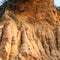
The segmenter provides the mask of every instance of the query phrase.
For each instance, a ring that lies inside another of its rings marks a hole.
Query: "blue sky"
[[[60,0],[54,0],[54,4],[57,6],[60,6]]]
[[[2,0],[0,0],[0,5],[2,5]]]
[[[0,0],[0,5],[1,5],[5,2],[3,1],[8,1],[6,0]]]

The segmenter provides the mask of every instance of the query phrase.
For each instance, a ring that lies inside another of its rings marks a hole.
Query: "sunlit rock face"
[[[10,8],[6,10],[4,15],[1,21],[0,22],[0,60],[60,60],[60,25],[59,14],[57,12],[55,6],[54,8],[53,0],[25,0],[27,1],[23,0],[19,0],[19,1],[16,5],[15,7],[17,8],[12,9]]]

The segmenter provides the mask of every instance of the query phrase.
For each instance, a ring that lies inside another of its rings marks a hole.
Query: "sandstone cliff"
[[[53,0],[29,0],[23,1],[25,0],[18,0],[20,1],[16,4],[16,8],[14,10],[13,8],[11,9],[6,10],[5,13],[0,22],[0,60],[60,60],[60,23],[59,16],[58,11],[57,13],[55,6],[54,8]]]

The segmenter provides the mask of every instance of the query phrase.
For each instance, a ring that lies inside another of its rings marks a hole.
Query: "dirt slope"
[[[60,60],[60,23],[59,16],[54,6],[53,1],[54,0],[28,0],[28,1],[26,0],[24,3],[24,0],[20,0],[17,4],[17,9],[13,10],[13,9],[6,10],[6,11],[0,22],[0,60]]]

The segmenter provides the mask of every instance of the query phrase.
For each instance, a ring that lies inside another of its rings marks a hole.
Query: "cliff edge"
[[[6,10],[4,15],[3,16],[1,20],[0,18],[0,60],[60,60],[60,22],[59,15],[55,7],[54,6],[53,0],[25,0],[27,1],[23,0],[19,0],[19,1],[16,5],[15,7],[11,6],[13,7]]]

